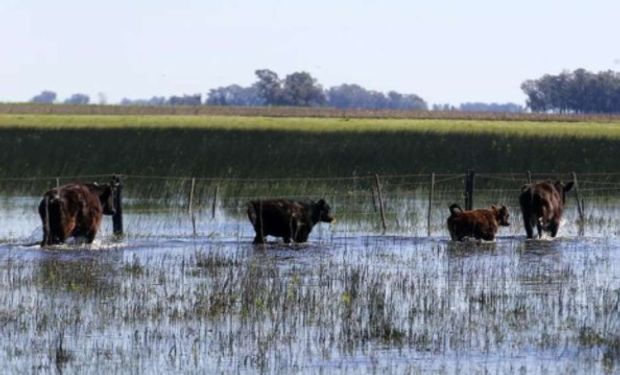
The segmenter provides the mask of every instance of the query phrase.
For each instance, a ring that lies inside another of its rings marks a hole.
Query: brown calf
[[[265,236],[269,235],[283,238],[285,243],[295,242],[300,243],[306,242],[313,227],[319,222],[325,222],[330,223],[334,221],[333,217],[330,214],[330,206],[322,199],[317,202],[312,202],[308,203],[297,201],[282,199],[276,199],[274,200],[256,200],[248,203],[248,217],[254,228],[256,235],[254,241],[255,244],[260,244],[265,242]]]
[[[452,240],[457,241],[461,241],[467,237],[486,240],[490,241],[494,240],[499,226],[506,226],[510,225],[508,221],[509,215],[507,208],[503,205],[498,209],[495,205],[488,209],[480,209],[468,211],[464,211],[456,203],[450,206],[451,214],[447,221],[447,224]]]
[[[557,236],[566,199],[566,194],[573,186],[573,182],[563,184],[560,180],[553,183],[548,181],[532,184],[524,185],[521,190],[519,200],[527,236],[529,238],[533,238],[533,226],[536,225],[539,239],[544,231],[550,232],[552,238]]]
[[[115,215],[114,196],[118,184],[114,182],[110,184],[82,183],[67,184],[51,190],[45,193],[39,205],[39,213],[43,227],[43,235],[42,246],[64,243],[68,237],[85,237],[87,243],[92,243],[100,226],[102,215]]]

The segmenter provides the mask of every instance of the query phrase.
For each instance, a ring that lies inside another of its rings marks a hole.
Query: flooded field
[[[576,208],[569,204],[559,239],[526,241],[518,211],[511,200],[512,226],[501,229],[496,243],[450,243],[444,225],[448,207],[438,199],[427,238],[426,192],[398,201],[395,194],[387,195],[388,229],[384,236],[375,210],[367,204],[353,208],[347,200],[331,198],[338,224],[320,224],[311,235],[309,244],[287,246],[276,241],[264,246],[252,246],[253,231],[244,216],[242,199],[229,204],[223,197],[213,208],[208,200],[195,212],[196,236],[184,205],[171,210],[145,208],[144,201],[126,198],[125,238],[113,239],[108,217],[96,242],[93,246],[68,245],[46,250],[27,244],[41,239],[41,224],[36,212],[38,198],[31,196],[0,198],[0,360],[3,372],[132,373],[139,372],[278,373],[550,373],[617,373],[620,369],[620,266],[619,205],[610,197],[587,200],[588,223],[584,236],[579,236]]]

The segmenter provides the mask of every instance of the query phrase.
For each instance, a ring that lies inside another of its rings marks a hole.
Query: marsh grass
[[[505,372],[518,368],[555,373],[613,370],[618,364],[618,271],[611,265],[619,259],[616,241],[579,240],[532,244],[509,239],[490,247],[455,245],[442,241],[416,241],[409,239],[366,239],[350,238],[323,245],[308,245],[299,249],[272,246],[263,249],[240,243],[191,243],[184,245],[161,241],[157,247],[136,247],[121,252],[92,254],[26,253],[0,248],[1,332],[14,338],[0,347],[4,370],[53,369],[60,365],[64,371],[148,372],[153,371],[264,372],[285,371],[370,372],[379,368],[388,373],[433,371],[438,360],[444,364],[438,373],[478,370]],[[89,265],[96,264],[102,271],[94,275]],[[80,288],[68,287],[70,281],[84,285]],[[41,275],[63,275],[45,278],[42,284]],[[93,288],[94,279],[102,286]],[[486,358],[482,364],[475,358]]]
[[[546,172],[575,171],[584,173],[614,171],[620,133],[620,123],[559,122],[448,120],[359,119],[346,121],[340,119],[213,116],[106,116],[0,115],[0,146],[4,150],[0,159],[0,177],[60,176],[111,173],[130,175],[197,177],[257,177],[342,177],[440,172],[461,173],[470,168],[487,172],[524,172],[530,170]]]

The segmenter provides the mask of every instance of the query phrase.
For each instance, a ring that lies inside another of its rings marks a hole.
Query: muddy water
[[[110,223],[106,222],[97,243],[91,246],[71,245],[45,250],[23,244],[40,239],[40,223],[31,209],[34,200],[26,200],[4,205],[0,219],[0,359],[3,372],[133,373],[137,372],[392,373],[617,373],[620,369],[620,245],[613,206],[588,207],[593,220],[584,237],[577,236],[576,213],[569,209],[560,239],[526,242],[517,214],[495,243],[450,243],[443,227],[443,217],[436,217],[431,238],[422,237],[427,228],[412,221],[381,235],[361,220],[345,220],[332,227],[321,225],[312,234],[310,244],[287,246],[277,242],[258,247],[251,245],[252,233],[241,214],[210,219],[210,213],[198,214],[198,236],[191,236],[191,222],[186,215],[128,210],[125,222],[128,236],[120,242],[110,238]]]

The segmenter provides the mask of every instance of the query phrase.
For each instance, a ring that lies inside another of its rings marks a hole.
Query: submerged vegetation
[[[618,346],[620,288],[617,269],[618,241],[587,240],[524,243],[519,240],[501,240],[491,247],[397,238],[339,238],[326,242],[290,247],[271,245],[266,248],[224,241],[180,243],[159,238],[153,242],[94,252],[50,252],[0,246],[0,333],[12,340],[2,340],[0,355],[5,370],[14,372],[64,370],[72,372],[200,371],[215,372],[342,372],[379,371],[387,373],[450,373],[481,371],[504,373],[541,372],[556,374],[587,371],[616,371],[620,365]]]

